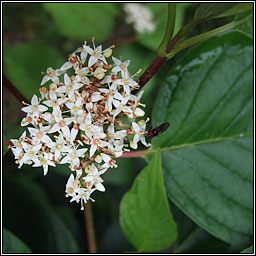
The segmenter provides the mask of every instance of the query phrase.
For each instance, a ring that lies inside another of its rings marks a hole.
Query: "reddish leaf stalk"
[[[3,83],[5,87],[9,89],[10,92],[18,99],[20,103],[24,102],[28,103],[29,102],[23,94],[22,96],[22,93],[9,81],[5,75],[3,75]]]
[[[144,158],[144,157],[148,152],[149,154],[148,150],[141,150],[143,151],[138,151],[124,152],[120,158]]]
[[[95,232],[93,219],[93,215],[91,206],[91,202],[89,201],[85,204],[85,208],[84,212],[86,225],[87,237],[88,241],[89,253],[96,253],[97,251],[96,243],[95,238]]]
[[[132,95],[133,93],[135,95],[138,91],[142,89],[143,87],[152,77],[159,69],[163,64],[166,60],[166,58],[161,56],[157,56],[151,64],[141,76],[137,81],[140,87],[139,88],[132,91]]]

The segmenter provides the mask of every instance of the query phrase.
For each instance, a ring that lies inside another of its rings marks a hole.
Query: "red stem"
[[[9,81],[5,75],[3,75],[3,82],[4,86],[6,86],[13,95],[18,99],[20,103],[24,102],[28,103],[29,102],[24,95],[23,96],[17,88],[16,90],[16,87]]]
[[[144,158],[144,157],[148,152],[148,150],[142,150],[140,151],[134,151],[128,152],[124,152],[120,158]]]
[[[87,236],[88,241],[89,253],[95,253],[97,252],[97,248],[95,238],[95,233],[94,224],[93,215],[91,207],[91,203],[89,200],[85,205],[85,210],[84,210],[86,226]]]
[[[166,58],[161,56],[157,56],[151,64],[141,76],[137,81],[140,87],[139,88],[132,91],[132,95],[133,93],[135,95],[138,91],[142,89],[143,87],[152,77],[159,69],[163,64],[166,60]]]

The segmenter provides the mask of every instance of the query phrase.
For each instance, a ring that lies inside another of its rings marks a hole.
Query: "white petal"
[[[48,135],[43,135],[42,142],[43,140],[43,142],[48,144],[52,142],[52,141]],[[48,145],[47,144],[47,146],[48,146]]]
[[[70,85],[71,83],[71,81],[68,75],[65,73],[64,76],[64,81],[65,85]]]
[[[92,157],[97,149],[97,145],[93,144],[92,143],[90,150],[90,157]]]
[[[60,130],[60,127],[57,123],[55,124],[54,125],[48,132],[48,133],[52,133],[56,132]]]
[[[79,166],[80,165],[80,161],[79,158],[75,158],[74,160],[73,158],[73,162],[75,166]]]
[[[70,159],[70,157],[69,156],[65,156],[60,162],[60,164],[64,164],[68,162]]]
[[[63,133],[66,138],[70,138],[71,134],[70,135],[70,131],[68,127],[69,126],[65,126],[61,128],[61,129]]]
[[[80,149],[76,151],[76,152],[79,157],[83,157],[84,153],[89,149],[86,148],[82,148],[84,149]]]
[[[48,108],[47,107],[42,105],[38,105],[38,111],[40,112],[44,112],[48,110]]]
[[[101,155],[105,163],[109,163],[109,162],[111,159],[111,157],[103,153],[101,153]]]
[[[95,185],[96,189],[103,192],[105,191],[105,187],[99,182],[98,181]]]
[[[36,95],[33,95],[32,99],[31,100],[31,104],[34,105],[38,105],[38,99]]]
[[[74,141],[78,132],[78,129],[76,129],[72,128],[71,131],[71,140]]]
[[[51,79],[54,83],[59,84],[59,78],[56,76],[52,77]]]
[[[31,135],[36,136],[36,134],[38,131],[38,130],[34,128],[28,127],[28,129]]]
[[[92,102],[96,102],[103,98],[103,96],[101,96],[99,92],[94,92],[91,96],[91,100]]]
[[[123,98],[123,97],[119,92],[115,92],[114,97],[115,98],[119,100],[122,100]]]
[[[46,82],[50,80],[50,77],[47,75],[45,75],[42,80],[41,84],[39,85],[42,85],[46,83]]]
[[[21,108],[21,110],[27,113],[33,112],[32,109],[32,107],[31,106],[28,106]]]
[[[93,56],[90,56],[88,63],[88,67],[90,67],[95,64],[98,60],[99,59]]]
[[[140,138],[141,137],[137,134],[135,134],[133,140],[133,142],[137,144],[139,142]]]
[[[47,174],[48,170],[48,165],[46,164],[47,165],[43,165],[44,175],[45,176]]]
[[[71,68],[72,67],[72,63],[69,61],[66,62],[61,66],[60,71],[65,71]]]

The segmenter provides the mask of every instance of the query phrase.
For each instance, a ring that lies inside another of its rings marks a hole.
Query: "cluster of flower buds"
[[[28,114],[22,119],[21,126],[29,126],[20,138],[11,140],[11,148],[20,169],[23,164],[30,164],[34,167],[42,166],[46,176],[49,166],[56,166],[56,164],[69,164],[71,174],[66,185],[66,196],[71,197],[71,201],[81,202],[81,210],[89,199],[93,201],[90,194],[96,190],[105,191],[101,175],[110,168],[117,167],[115,159],[131,148],[136,149],[139,141],[146,146],[151,146],[146,141],[146,124],[149,119],[136,122],[136,118],[144,116],[144,111],[140,106],[145,107],[140,102],[143,90],[136,96],[131,92],[138,87],[138,83],[132,78],[137,74],[131,76],[128,70],[129,60],[123,62],[112,56],[113,45],[103,51],[101,45],[96,48],[92,39],[93,49],[85,43],[74,52],[68,55],[68,60],[58,69],[48,68],[42,80],[40,90],[41,97],[33,96],[30,104],[24,103],[26,106],[21,109]],[[49,86],[43,86],[48,82]]]

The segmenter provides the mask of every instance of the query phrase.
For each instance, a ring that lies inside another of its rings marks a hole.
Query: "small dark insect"
[[[148,132],[147,136],[151,139],[157,136],[163,132],[168,128],[170,124],[169,122],[166,122],[162,124],[148,131]]]

